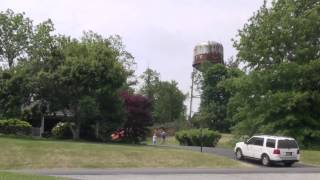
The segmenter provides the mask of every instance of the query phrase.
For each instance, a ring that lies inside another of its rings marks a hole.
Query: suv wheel
[[[236,154],[235,155],[237,160],[242,160],[243,158],[242,152],[241,149],[237,149],[236,152]]]
[[[271,165],[270,164],[270,157],[269,159],[268,155],[264,154],[263,156],[262,154],[262,165],[267,166]]]

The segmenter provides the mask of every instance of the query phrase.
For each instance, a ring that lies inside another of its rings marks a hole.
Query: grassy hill
[[[93,143],[66,141],[43,140],[25,139],[2,137],[0,137],[1,150],[0,157],[0,169],[47,168],[124,168],[157,167],[188,167],[205,168],[212,167],[217,168],[232,167],[234,168],[246,166],[243,163],[223,157],[200,153],[186,150],[155,146],[130,145],[110,144]]]

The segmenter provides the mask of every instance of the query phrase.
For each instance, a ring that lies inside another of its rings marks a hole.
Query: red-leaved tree
[[[129,93],[125,92],[121,94],[121,96],[125,105],[126,115],[126,119],[123,126],[125,134],[124,139],[122,140],[130,142],[137,143],[138,143],[145,139],[147,135],[148,131],[147,127],[152,125],[153,123],[152,117],[151,114],[151,103],[149,99],[141,95],[130,95]]]

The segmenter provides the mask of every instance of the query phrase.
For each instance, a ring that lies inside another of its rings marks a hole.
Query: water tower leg
[[[191,121],[192,116],[192,112],[193,98],[193,94],[194,80],[194,76],[195,72],[193,68],[192,77],[191,75],[192,81],[191,87],[190,102],[189,112],[189,116],[188,120]]]

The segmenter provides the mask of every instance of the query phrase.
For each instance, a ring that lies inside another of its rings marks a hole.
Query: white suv
[[[249,158],[261,160],[263,165],[268,166],[273,162],[283,162],[286,166],[290,166],[295,162],[299,161],[300,157],[299,147],[297,143],[294,138],[286,137],[273,136],[263,135],[253,136],[248,140],[244,142],[240,142],[236,143],[234,150],[236,159],[240,160],[244,158]]]

